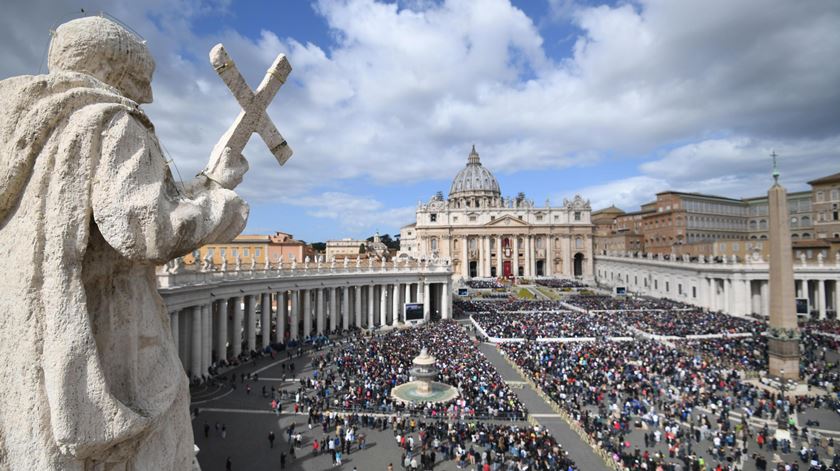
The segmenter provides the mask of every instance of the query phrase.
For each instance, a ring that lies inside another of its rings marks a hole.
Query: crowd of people
[[[495,279],[471,279],[466,281],[466,285],[470,288],[475,289],[497,289],[504,288],[504,285],[499,281]]]
[[[570,279],[550,278],[538,278],[534,280],[537,285],[563,290],[588,288],[588,285],[577,280]]]
[[[766,328],[765,322],[752,319],[737,317],[713,311],[704,311],[696,308],[691,310],[632,310],[619,312],[614,317],[625,323],[642,331],[657,335],[684,337],[690,335],[747,333],[763,332]]]
[[[564,301],[571,305],[588,311],[599,310],[662,310],[695,309],[691,306],[680,302],[660,298],[656,298],[644,296],[628,296],[592,295],[576,294],[565,297]]]
[[[599,446],[632,469],[640,469],[643,462],[648,470],[678,460],[688,467],[702,459],[693,453],[698,449],[705,450],[716,461],[705,465],[721,464],[722,469],[731,469],[753,458],[743,452],[759,440],[769,444],[770,436],[745,418],[754,418],[774,421],[797,408],[830,406],[823,397],[800,398],[798,405],[768,393],[744,380],[742,375],[728,363],[653,341],[617,342],[600,341],[588,343],[540,343],[504,344],[501,348],[545,393],[571,416]],[[799,437],[800,445],[828,459],[827,450],[813,445],[807,430],[793,428],[794,437]],[[707,343],[709,356],[719,353],[718,349],[735,338]],[[660,443],[665,451],[659,454],[654,450]],[[740,358],[738,353],[731,353],[732,358]],[[746,352],[751,344],[741,347]],[[655,435],[651,443],[648,433]],[[793,445],[781,443],[781,447]]]
[[[308,406],[340,410],[383,412],[406,411],[428,417],[523,419],[528,412],[458,323],[450,321],[441,321],[409,329],[396,330],[374,335],[356,332],[347,337],[315,359],[316,370],[315,377],[309,380]],[[408,381],[412,361],[424,346],[435,359],[440,381],[456,387],[461,395],[449,404],[426,403],[409,406],[394,400],[390,394],[392,388]]]
[[[630,336],[630,331],[620,323],[615,322],[606,315],[581,313],[574,311],[542,311],[532,313],[510,312],[487,312],[474,314],[473,318],[489,337],[504,338],[522,338],[529,339],[544,338],[626,336]]]

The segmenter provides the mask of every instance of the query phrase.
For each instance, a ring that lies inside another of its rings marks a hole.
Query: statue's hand
[[[233,189],[240,184],[249,167],[247,160],[243,157],[241,153],[233,152],[229,147],[225,147],[220,151],[215,150],[207,167],[203,173],[212,181],[227,189]]]

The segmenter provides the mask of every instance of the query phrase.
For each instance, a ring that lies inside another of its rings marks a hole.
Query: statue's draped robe
[[[168,314],[156,289],[155,266],[207,243],[231,239],[244,228],[248,206],[232,192],[221,188],[200,190],[190,197],[176,188],[149,121],[136,104],[90,76],[70,72],[39,76],[23,76],[0,81],[0,256],[6,263],[0,274],[0,470],[97,469],[102,462],[122,463],[106,469],[189,470],[193,452],[193,438],[188,409],[188,384],[172,339]]]

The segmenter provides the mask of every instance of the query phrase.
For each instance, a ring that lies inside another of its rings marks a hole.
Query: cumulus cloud
[[[356,235],[369,233],[368,229],[379,230],[383,233],[389,233],[406,221],[413,219],[415,212],[415,207],[406,207],[388,208],[384,203],[372,197],[355,195],[339,192],[327,192],[316,195],[312,195],[299,198],[292,198],[284,199],[284,204],[305,207],[309,216],[335,221],[343,231]]]
[[[371,0],[319,0],[313,6],[330,31],[331,43],[315,44],[284,36],[282,30],[247,34],[226,28],[207,34],[194,33],[193,25],[206,15],[225,17],[228,2],[94,0],[91,7],[111,12],[146,36],[158,62],[154,88],[157,102],[147,107],[160,137],[185,179],[201,169],[214,143],[238,113],[238,105],[205,61],[208,49],[223,41],[251,84],[256,84],[278,51],[288,55],[295,71],[268,111],[296,153],[282,170],[256,136],[245,150],[252,167],[240,191],[247,197],[262,202],[287,202],[290,194],[302,201],[332,192],[363,200],[364,189],[344,185],[351,181],[386,187],[449,177],[459,170],[471,143],[478,143],[484,165],[500,173],[528,170],[607,165],[619,157],[642,163],[635,178],[579,190],[594,201],[616,200],[606,194],[615,190],[625,200],[648,200],[640,192],[665,185],[678,189],[754,192],[766,170],[766,153],[771,146],[783,153],[790,177],[806,179],[836,171],[832,163],[840,133],[840,34],[840,3],[830,0],[791,2],[784,0],[641,0],[597,7],[566,0],[551,0],[552,23],[535,22],[507,0],[416,0],[388,3]],[[51,1],[37,0],[7,4],[0,25],[0,77],[35,72],[43,56],[49,26],[63,20]],[[555,23],[565,21],[574,35],[567,57],[548,57],[544,41]],[[383,217],[395,217],[386,201],[379,208]]]

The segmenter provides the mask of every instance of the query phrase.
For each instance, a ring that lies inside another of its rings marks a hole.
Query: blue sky
[[[522,191],[539,204],[581,194],[597,208],[613,204],[631,211],[663,189],[709,192],[737,197],[761,194],[769,184],[769,151],[779,151],[784,182],[793,190],[808,188],[805,181],[840,170],[840,15],[840,2],[817,0],[802,4],[780,0],[650,0],[584,3],[572,0],[416,0],[412,1],[340,0],[298,1],[98,0],[83,2],[87,12],[106,11],[144,35],[157,61],[154,103],[146,106],[162,142],[185,179],[202,169],[211,148],[239,111],[235,102],[207,63],[207,50],[222,41],[251,84],[256,84],[276,54],[287,53],[294,70],[268,111],[296,154],[280,169],[257,136],[244,151],[252,168],[238,190],[252,205],[247,233],[285,231],[308,241],[367,236],[376,230],[394,234],[401,225],[412,222],[415,203],[447,189],[475,143],[483,163],[495,173],[506,196]],[[9,4],[0,23],[0,78],[36,72],[43,61],[48,28],[75,15],[77,3],[39,0]]]

